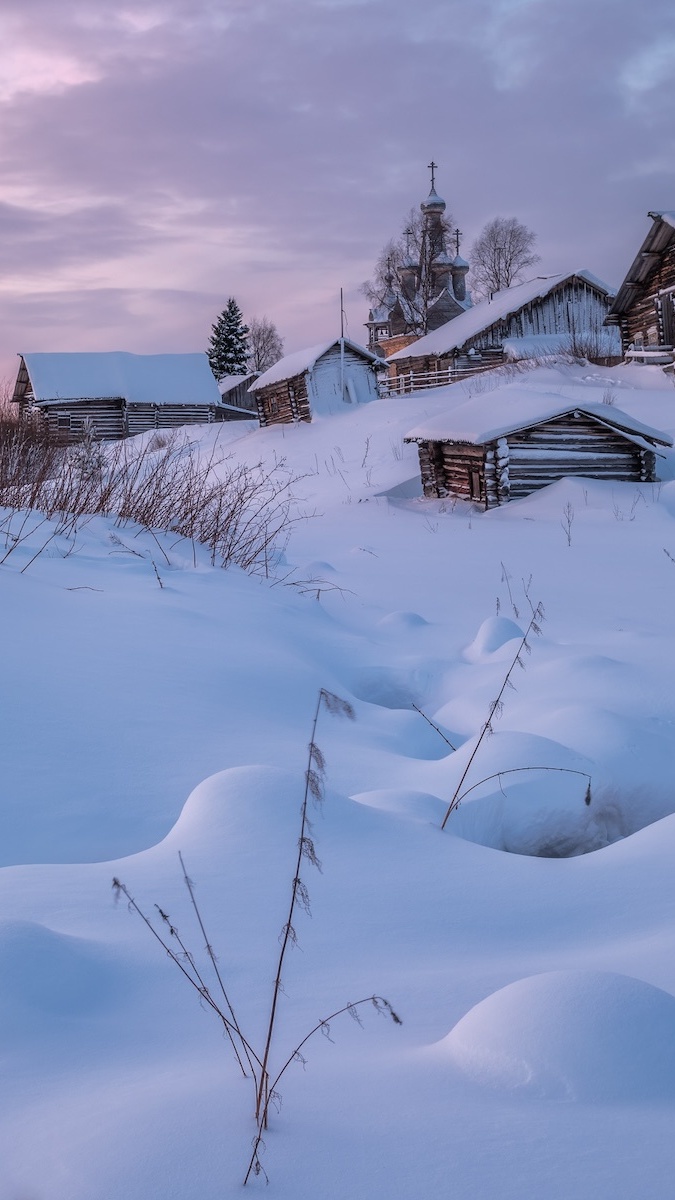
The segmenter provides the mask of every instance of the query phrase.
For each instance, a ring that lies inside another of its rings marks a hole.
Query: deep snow
[[[327,796],[313,823],[322,872],[304,868],[313,914],[296,918],[300,945],[289,958],[273,1060],[278,1064],[318,1018],[374,991],[387,997],[404,1020],[400,1029],[372,1012],[360,1027],[343,1017],[306,1049],[307,1066],[289,1069],[265,1143],[271,1194],[287,1200],[418,1197],[666,1200],[672,1194],[675,1042],[673,695],[675,558],[675,487],[672,451],[660,461],[663,484],[635,486],[570,479],[486,515],[464,503],[421,501],[416,483],[416,448],[401,441],[411,428],[499,382],[485,377],[445,391],[384,400],[303,426],[261,430],[241,424],[189,431],[208,454],[216,438],[243,462],[286,457],[302,513],[271,581],[213,568],[167,536],[159,589],[149,536],[98,517],[78,531],[75,547],[58,538],[21,573],[47,535],[41,526],[0,568],[4,610],[0,910],[0,1200],[186,1200],[238,1196],[254,1130],[250,1084],[240,1077],[220,1029],[134,915],[112,900],[111,879],[117,875],[149,913],[157,902],[171,914],[192,949],[204,957],[176,856],[183,853],[241,1023],[260,1046],[293,870],[310,722],[320,687],[353,702],[354,722],[321,713],[316,737],[327,759]],[[673,436],[675,391],[656,367],[603,369],[552,365],[519,375],[511,386],[596,404],[613,391],[618,409]],[[494,773],[513,771],[472,790],[441,834],[443,817],[537,601],[547,616],[466,779],[465,788]],[[592,799],[585,804],[585,774],[515,771],[533,765],[591,774]],[[509,403],[509,387],[494,390],[495,411]],[[147,557],[123,552],[111,532]],[[457,751],[414,710],[421,707]]]

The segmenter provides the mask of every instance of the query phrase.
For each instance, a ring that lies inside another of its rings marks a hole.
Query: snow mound
[[[105,958],[99,946],[84,939],[58,933],[32,921],[12,920],[0,922],[0,1011],[5,1018],[21,1013],[29,1024],[35,1017],[62,1016],[72,1020],[105,1006],[118,999],[124,986],[117,968]]]
[[[495,992],[468,1012],[437,1047],[475,1083],[503,1091],[551,1100],[593,1102],[675,1101],[675,997],[641,980],[619,974],[578,970],[553,972],[525,978]]]
[[[466,648],[465,653],[466,660],[477,662],[501,649],[507,643],[516,639],[522,639],[524,632],[516,623],[506,617],[491,617],[484,621],[480,627],[473,642]]]
[[[303,792],[303,781],[299,775],[281,769],[257,765],[231,768],[218,772],[201,782],[190,794],[177,821],[160,846],[168,847],[197,845],[203,851],[202,840],[205,836],[210,849],[216,848],[216,853],[238,854],[264,835],[266,840],[288,837],[290,846],[297,831],[299,807]]]

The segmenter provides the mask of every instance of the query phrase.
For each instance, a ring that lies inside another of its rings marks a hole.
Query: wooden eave
[[[26,398],[27,393],[32,389],[32,385],[29,376],[27,367],[23,356],[20,356],[20,363],[16,381],[12,398],[12,403],[19,403]]]
[[[675,237],[675,229],[657,213],[650,212],[653,223],[620,288],[604,322],[605,325],[616,325],[620,323],[620,317],[631,308],[634,301],[643,289],[668,246]]]

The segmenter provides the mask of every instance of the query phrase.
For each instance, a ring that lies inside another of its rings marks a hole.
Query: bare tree
[[[394,303],[396,298],[400,297],[405,317],[412,332],[423,334],[427,331],[427,315],[430,304],[436,295],[433,262],[443,248],[444,239],[453,232],[451,216],[440,215],[436,221],[429,221],[420,210],[412,208],[403,223],[401,232],[386,243],[377,259],[372,277],[361,285],[361,290],[373,307]]]
[[[540,261],[540,256],[533,252],[536,235],[515,218],[497,217],[487,223],[472,247],[470,256],[474,288],[482,298],[492,293],[511,286],[520,280],[525,270]]]
[[[263,372],[275,363],[280,360],[283,355],[283,341],[278,332],[276,325],[267,316],[251,318],[249,333],[249,366],[252,371]]]

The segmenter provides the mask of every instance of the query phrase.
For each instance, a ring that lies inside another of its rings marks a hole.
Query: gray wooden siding
[[[364,403],[378,397],[376,374],[370,364],[348,346],[344,350],[344,372],[342,370],[340,346],[335,346],[316,363],[310,375],[309,389],[310,405],[318,401],[324,409],[334,401],[336,412],[343,403]],[[341,391],[341,376],[344,373],[344,396]]]
[[[80,439],[85,421],[90,422],[97,436],[102,440],[115,440],[123,438],[126,433],[124,402],[120,399],[94,400],[50,405],[31,411],[39,426],[52,437],[68,442],[75,442]],[[26,405],[22,405],[20,411],[22,419],[28,415]]]
[[[126,433],[130,436],[153,429],[173,429],[187,424],[210,423],[214,420],[214,407],[207,405],[172,405],[129,404],[126,409]]]
[[[207,405],[127,405],[120,399],[76,401],[47,405],[43,407],[32,407],[32,401],[27,398],[19,403],[20,420],[34,420],[40,429],[61,441],[76,442],[80,439],[85,421],[90,422],[96,437],[102,440],[117,440],[153,429],[173,429],[187,424],[208,423],[214,421],[214,408]]]
[[[577,418],[570,415],[543,423],[530,430],[511,434],[505,439],[508,445],[508,498],[519,498],[557,479],[567,476],[578,476],[619,481],[645,481],[653,478],[655,458],[651,452],[645,452],[618,432],[605,428],[583,415]]]

